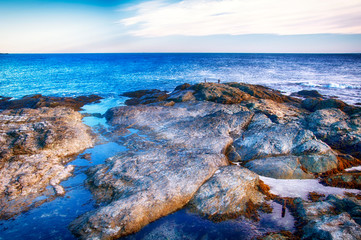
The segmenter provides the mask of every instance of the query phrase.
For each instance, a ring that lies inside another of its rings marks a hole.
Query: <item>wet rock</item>
[[[151,90],[140,90],[131,92],[127,92],[122,95],[124,96],[132,98],[127,100],[126,99],[125,104],[129,106],[132,105],[147,104],[151,103],[160,102],[168,98],[169,95],[168,95],[166,91],[162,91],[155,89]]]
[[[0,103],[7,101],[11,99],[11,97],[8,97],[0,96]]]
[[[137,134],[118,138],[129,150],[117,156],[108,159],[105,164],[90,169],[88,183],[96,199],[103,203],[102,207],[81,216],[72,223],[70,227],[73,233],[82,238],[92,238],[107,239],[120,237],[137,231],[149,223],[161,217],[180,209],[190,201],[201,185],[209,179],[219,167],[229,165],[224,153],[232,141],[231,134],[239,134],[251,119],[252,114],[242,106],[217,104],[209,102],[199,102],[193,103],[183,102],[177,103],[172,107],[139,105],[135,106],[113,108],[106,113],[107,122],[116,127],[130,127],[138,130]]]
[[[43,96],[40,94],[35,95],[25,96],[23,98],[14,100],[10,100],[8,99],[4,101],[0,101],[0,109],[15,109],[28,108],[35,109],[45,107],[55,108],[56,107],[67,107],[77,111],[81,109],[81,107],[87,104],[94,102],[98,102],[98,101],[103,98],[96,95],[84,96],[80,96],[75,98],[67,97],[53,97]]]
[[[197,211],[207,216],[220,218],[239,214],[246,209],[245,214],[251,214],[255,202],[261,201],[262,195],[258,193],[257,176],[237,166],[227,166],[230,161],[244,166],[263,175],[280,178],[310,178],[318,174],[335,170],[339,164],[336,154],[318,132],[326,134],[336,123],[344,121],[350,129],[361,124],[357,114],[343,113],[338,109],[329,108],[311,112],[301,107],[300,101],[264,87],[238,83],[200,83],[202,84],[180,86],[172,93],[164,98],[160,90],[140,91],[129,95],[136,105],[119,107],[111,109],[104,114],[110,126],[109,137],[125,146],[128,150],[108,159],[105,163],[89,169],[87,183],[95,198],[99,204],[98,208],[79,217],[70,226],[71,231],[77,236],[83,239],[113,239],[136,232],[146,225],[189,204]],[[307,223],[313,220],[309,212],[305,211],[304,218]],[[333,216],[341,212],[331,213],[331,208],[326,211],[327,215]],[[340,111],[336,113],[323,114],[322,111]],[[259,182],[259,190],[265,186]],[[353,134],[359,130],[355,127]],[[329,201],[331,207],[336,205]],[[336,127],[341,130],[342,124]],[[324,205],[319,209],[327,209]],[[320,219],[318,212],[315,216]]]
[[[0,218],[9,218],[29,208],[37,197],[43,195],[64,194],[64,189],[58,184],[63,180],[69,177],[73,169],[72,165],[64,166],[65,163],[69,161],[71,156],[80,152],[94,144],[94,137],[91,133],[89,128],[83,124],[81,114],[71,109],[67,108],[55,107],[57,108],[49,108],[6,110],[0,112],[0,153],[1,157],[0,162]],[[46,186],[52,186],[54,191],[49,191]]]
[[[83,159],[90,161],[91,161],[91,154],[87,153],[86,154],[82,154],[80,157]]]
[[[298,91],[295,95],[307,98],[323,98],[323,96],[316,90],[300,90],[302,91]]]
[[[259,179],[257,175],[247,169],[236,166],[221,167],[206,183],[201,186],[190,202],[189,205],[193,210],[208,218],[217,220],[235,217],[245,212],[247,207],[247,202],[251,201],[254,204],[259,204],[264,200],[264,196],[258,189]]]
[[[263,240],[289,240],[296,239],[298,238],[291,233],[292,232],[286,231],[280,231],[282,232],[270,233],[265,236],[257,238]]]

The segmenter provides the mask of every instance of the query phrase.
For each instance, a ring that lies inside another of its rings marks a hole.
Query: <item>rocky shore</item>
[[[325,185],[344,188],[361,189],[360,170],[344,171],[349,167],[361,165],[361,108],[349,105],[336,99],[326,98],[314,91],[302,91],[292,97],[262,86],[239,83],[201,83],[196,85],[183,84],[170,93],[154,89],[124,93],[127,98],[126,105],[109,109],[105,115],[109,127],[101,130],[106,138],[125,146],[126,150],[88,169],[86,183],[98,205],[96,209],[80,216],[70,224],[69,228],[79,239],[115,239],[135,233],[148,224],[181,209],[216,222],[243,217],[258,222],[260,212],[273,212],[272,203],[283,205],[282,216],[287,207],[296,220],[294,232],[279,231],[257,236],[262,239],[361,239],[361,194],[326,195],[311,193],[308,198],[288,198],[275,195],[262,179],[317,179]],[[95,144],[95,137],[81,121],[81,115],[77,112],[84,103],[100,100],[97,96],[83,97],[74,99],[45,97],[37,95],[18,100],[0,98],[0,125],[1,159],[0,206],[2,218],[9,218],[34,205],[37,197],[61,195],[64,191],[58,183],[71,175],[72,167],[64,164],[70,161],[72,156]]]
[[[57,195],[64,195],[64,188],[58,183],[72,175],[73,165],[65,165],[74,158],[73,156],[94,145],[96,138],[89,127],[82,123],[82,115],[75,111],[88,102],[97,101],[98,97],[85,97],[77,99],[68,98],[44,97],[40,95],[28,96],[18,100],[3,99],[0,104],[0,127],[0,219],[8,219],[32,207],[36,206],[53,198]],[[83,99],[82,103],[79,99]]]
[[[89,170],[87,183],[94,196],[100,204],[100,207],[79,217],[70,226],[71,231],[81,239],[115,239],[138,231],[147,224],[184,207],[203,216],[217,221],[249,214],[270,199],[281,200],[268,192],[267,186],[259,179],[258,174],[268,177],[287,179],[302,179],[323,178],[326,185],[335,174],[341,174],[344,168],[360,164],[361,134],[360,108],[348,105],[338,100],[318,97],[301,99],[283,95],[279,92],[260,86],[237,83],[203,83],[194,85],[185,84],[178,87],[171,94],[157,90],[143,90],[124,94],[132,98],[126,101],[127,106],[112,108],[106,114],[106,118],[111,127],[107,135],[112,139],[126,146],[128,150]],[[360,226],[360,203],[359,196],[343,196],[345,200],[355,203],[355,214],[349,214],[342,210],[330,212],[324,209],[329,215],[329,219],[298,217],[297,208],[289,208],[297,218],[300,226],[296,233],[298,237],[305,238],[309,237],[310,227],[321,236],[336,239],[341,236],[350,239],[358,239]],[[332,229],[323,226],[338,218]],[[337,223],[343,224],[349,220],[350,227],[336,227]],[[342,180],[332,184],[338,186]],[[307,200],[299,200],[305,205]]]

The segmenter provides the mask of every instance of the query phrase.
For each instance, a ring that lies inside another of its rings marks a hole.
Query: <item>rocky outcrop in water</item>
[[[0,218],[5,219],[9,218],[29,208],[29,207],[38,205],[55,195],[60,195],[64,194],[64,189],[58,184],[63,180],[69,177],[73,169],[73,165],[64,165],[71,160],[73,155],[78,153],[94,145],[95,140],[89,128],[82,123],[82,118],[81,114],[69,108],[59,107],[52,108],[44,107],[34,109],[26,108],[11,108],[10,110],[4,110],[0,112],[0,194]]]
[[[275,178],[313,178],[320,174],[340,170],[339,152],[334,149],[357,157],[357,151],[335,144],[330,147],[331,138],[342,142],[340,131],[328,135],[335,122],[344,121],[348,124],[353,124],[350,133],[356,139],[361,136],[358,131],[360,123],[356,108],[341,108],[353,110],[344,114],[340,108],[324,108],[315,110],[302,107],[301,100],[283,95],[279,92],[260,86],[237,83],[217,84],[213,82],[193,85],[184,84],[176,88],[174,92],[168,94],[160,91],[140,91],[126,94],[134,98],[126,102],[129,106],[113,108],[106,113],[107,122],[113,127],[107,135],[112,139],[126,146],[128,150],[109,159],[103,164],[91,168],[88,172],[88,185],[101,207],[81,216],[71,223],[70,228],[75,235],[83,239],[114,239],[138,231],[147,224],[175,211],[187,205],[204,216],[213,217],[234,216],[242,213],[247,202],[262,202],[263,197],[258,188],[258,175],[237,166],[227,166],[232,162],[250,169],[256,173]],[[333,123],[329,124],[329,116],[321,111],[340,111],[334,119]],[[322,137],[322,132],[326,130],[326,137]]]
[[[102,98],[96,95],[84,96],[80,96],[75,98],[67,97],[54,97],[44,96],[40,94],[25,96],[20,99],[11,100],[11,98],[0,98],[0,110],[9,109],[15,109],[28,108],[35,109],[43,107],[48,107],[52,108],[57,107],[66,107],[78,111],[86,104],[94,102],[98,102]]]
[[[231,135],[237,135],[248,123],[252,117],[251,113],[241,106],[216,104],[207,102],[199,102],[195,103],[179,103],[172,107],[160,106],[138,106],[113,108],[106,113],[107,121],[117,128],[131,128],[140,132],[124,136],[112,137],[130,149],[119,155],[108,159],[106,163],[90,169],[88,182],[95,197],[106,205],[84,215],[73,222],[70,228],[74,233],[82,238],[98,238],[103,239],[120,237],[137,231],[148,223],[177,210],[186,205],[201,186],[216,172],[219,167],[229,165],[224,153],[232,141]]]

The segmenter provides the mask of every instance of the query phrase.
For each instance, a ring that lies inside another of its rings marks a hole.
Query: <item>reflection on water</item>
[[[0,221],[0,240],[15,239],[25,239],[29,240],[48,239],[75,239],[67,228],[70,222],[80,215],[86,212],[94,209],[95,203],[89,190],[85,187],[84,182],[86,179],[85,171],[91,166],[103,163],[106,159],[117,154],[118,152],[125,151],[126,148],[114,142],[108,142],[86,150],[73,161],[69,164],[74,165],[75,169],[72,177],[61,183],[66,191],[66,194],[29,211],[22,214],[13,219],[6,221]],[[101,124],[106,125],[104,118],[90,117],[86,117],[82,120],[90,126],[95,126]],[[104,107],[104,102],[87,106],[84,108],[90,112],[84,111],[82,113],[95,113],[98,109],[100,113]],[[84,154],[90,154],[90,161],[80,157]],[[113,107],[108,103],[117,104],[117,101],[106,101],[108,107]]]
[[[291,214],[286,210],[285,218],[281,218],[282,206],[274,202],[270,204],[273,208],[273,212],[269,214],[263,213],[260,214],[260,221],[256,222],[242,218],[234,219],[221,222],[213,222],[207,219],[203,218],[184,209],[178,211],[154,222],[146,226],[138,233],[122,238],[126,240],[133,240],[144,239],[148,240],[165,239],[187,239],[191,240],[202,239],[252,239],[268,232],[284,230],[293,231],[294,229],[294,219]]]

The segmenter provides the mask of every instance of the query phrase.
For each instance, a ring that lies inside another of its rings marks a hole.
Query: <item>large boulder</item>
[[[306,98],[323,98],[323,96],[316,90],[302,90],[292,95],[300,96]]]
[[[88,127],[82,123],[82,117],[80,113],[68,108],[57,107],[55,108],[50,108],[7,110],[0,112],[0,197],[0,218],[9,218],[27,209],[36,203],[35,199],[43,194],[50,196],[56,194],[64,194],[64,189],[58,184],[63,180],[70,176],[73,169],[71,165],[65,166],[66,163],[71,160],[71,156],[93,146],[95,139]],[[51,186],[50,190],[46,186]]]
[[[352,155],[358,158],[361,158],[361,116],[358,114],[350,117],[339,109],[332,108],[326,109],[318,110],[311,114],[307,118],[308,128],[313,131],[316,137],[325,142],[333,148]]]
[[[312,176],[306,173],[322,173],[337,168],[338,164],[337,157],[329,146],[316,138],[312,132],[303,128],[301,124],[294,122],[286,124],[273,124],[261,116],[251,122],[248,128],[239,138],[235,140],[234,145],[235,149],[239,156],[240,161],[245,163],[247,167],[261,175],[277,178],[308,178]]]
[[[192,209],[202,215],[212,219],[225,219],[225,218],[237,216],[247,210],[247,204],[250,200],[254,204],[260,204],[264,199],[264,195],[260,192],[258,187],[259,181],[258,175],[255,174],[247,169],[236,166],[227,166],[219,169],[207,182],[202,185],[192,199],[189,204]]]

